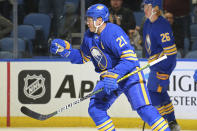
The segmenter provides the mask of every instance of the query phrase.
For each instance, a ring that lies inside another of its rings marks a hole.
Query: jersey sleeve
[[[158,63],[158,66],[160,66],[164,68],[169,69],[169,72],[171,72],[174,68],[176,64],[176,58],[177,50],[176,45],[174,41],[174,38],[172,30],[170,24],[166,23],[164,25],[163,23],[161,27],[160,25],[160,30],[157,30],[155,33],[157,41],[161,46],[163,49],[162,55],[163,54],[167,56],[167,59],[162,61],[163,62]]]
[[[172,30],[169,24],[162,24],[164,25],[160,26],[160,30],[157,31],[156,34],[157,41],[162,47],[165,55],[169,56],[172,55],[176,55],[177,53],[176,45],[174,41],[174,38]]]
[[[139,66],[138,59],[134,50],[133,46],[131,46],[129,38],[124,31],[120,28],[119,28],[114,31],[112,30],[113,31],[112,35],[108,36],[109,40],[108,38],[109,47],[111,50],[116,59],[119,59],[119,63],[112,69],[109,71],[116,74],[115,76],[119,77],[119,78],[125,75],[133,70],[137,66]]]
[[[88,37],[87,36],[87,31],[84,36],[84,38],[82,44],[81,43],[80,49],[72,49],[70,54],[68,58],[70,59],[71,63],[78,64],[82,64],[87,62],[90,61],[90,57],[89,52],[87,46]]]

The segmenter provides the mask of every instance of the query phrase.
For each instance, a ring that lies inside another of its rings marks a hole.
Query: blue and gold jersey
[[[160,15],[156,21],[152,23],[149,19],[146,20],[144,24],[143,33],[144,46],[146,51],[146,57],[147,57],[149,62],[151,62],[155,60],[164,55],[167,55],[167,59],[162,61],[159,63],[151,67],[152,70],[157,71],[168,74],[170,74],[174,68],[176,64],[176,56],[177,52],[176,45],[175,45],[173,33],[171,27],[169,23],[166,19],[161,16]]]
[[[70,58],[72,63],[76,63],[80,64],[85,62],[92,61],[95,67],[95,71],[101,73],[99,72],[105,71],[111,69],[113,73],[116,73],[122,76],[126,74],[138,66],[139,66],[138,60],[134,50],[134,46],[131,46],[129,38],[125,32],[117,25],[111,23],[107,23],[106,26],[100,35],[93,33],[88,30],[86,31],[80,50],[74,50],[70,52],[73,54]],[[77,55],[78,57],[75,56]]]
[[[71,62],[77,64],[81,64],[90,61],[94,64],[96,72],[100,73],[100,78],[107,77],[118,79],[122,77],[126,74],[136,70],[139,68],[139,62],[135,53],[134,48],[130,43],[129,37],[127,35],[119,26],[111,23],[107,23],[107,24],[103,31],[98,35],[87,30],[84,37],[82,44],[79,49],[72,49],[70,54],[68,57]],[[128,98],[129,102],[132,103],[132,108],[135,110],[142,106],[151,104],[151,102],[148,93],[147,95],[148,90],[146,87],[144,76],[142,71],[137,73],[118,83],[119,88],[116,95],[110,95],[109,97],[116,97],[120,95],[120,94],[124,92]],[[92,97],[100,97],[98,100],[104,101],[100,98],[106,97],[106,93],[102,92],[101,93]],[[107,107],[113,103],[110,99],[109,104],[104,102]],[[96,91],[104,85],[99,86],[97,85],[94,91]],[[93,103],[94,104],[95,100]],[[108,95],[107,98],[108,99]]]

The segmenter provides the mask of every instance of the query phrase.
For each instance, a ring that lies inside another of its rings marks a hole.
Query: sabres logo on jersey
[[[98,8],[97,9],[101,10],[102,9],[105,7],[100,5],[96,7]]]
[[[151,54],[151,41],[149,35],[147,33],[146,37],[145,46],[148,53],[149,54]]]
[[[91,50],[90,49],[92,55],[94,59],[97,63],[98,67],[102,70],[105,70],[107,66],[107,60],[105,56],[101,50],[96,47],[92,47]]]

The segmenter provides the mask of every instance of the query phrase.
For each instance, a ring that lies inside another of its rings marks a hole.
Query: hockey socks
[[[153,131],[170,131],[168,124],[162,116],[161,118],[161,116],[157,110],[157,109],[152,106],[153,105],[147,105],[142,107],[138,109],[137,110],[137,111],[141,118],[150,126]]]
[[[115,127],[114,124],[113,124],[111,119],[108,119],[108,120],[97,126],[97,129],[100,131],[115,131]]]
[[[165,105],[158,108],[157,109],[162,116],[166,119],[167,119],[168,122],[174,121],[175,120],[174,109],[172,102],[170,102],[170,103]]]

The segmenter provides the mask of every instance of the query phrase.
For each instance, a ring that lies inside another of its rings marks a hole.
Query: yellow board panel
[[[10,123],[11,127],[96,127],[92,120],[88,117],[53,117],[47,120],[43,121],[36,120],[28,117],[12,117],[10,118],[11,122]],[[113,122],[117,128],[142,128],[143,122],[140,118],[112,118]],[[190,120],[182,119],[178,119],[178,122],[183,130],[197,130],[197,120]],[[0,127],[6,127],[6,117],[0,117]],[[147,126],[146,124],[146,128],[149,128],[148,124]]]

